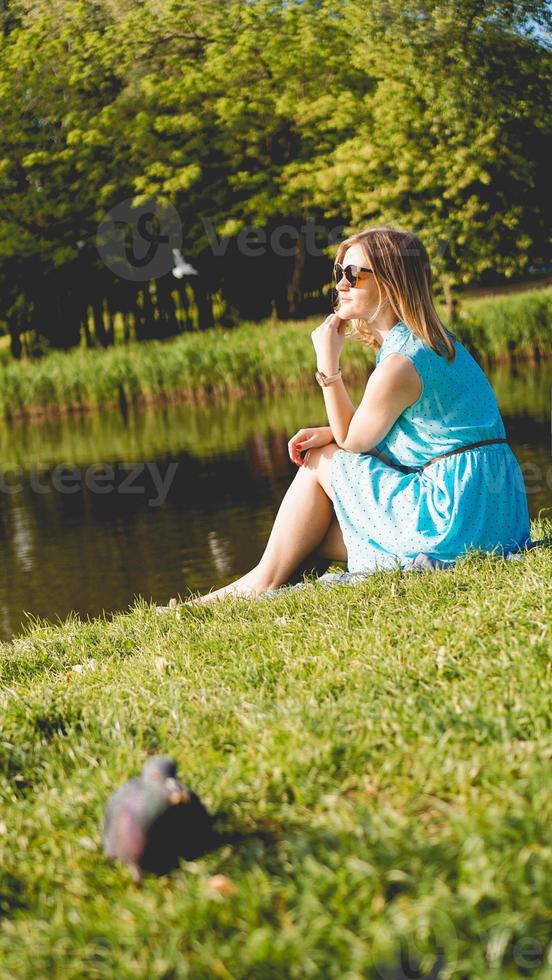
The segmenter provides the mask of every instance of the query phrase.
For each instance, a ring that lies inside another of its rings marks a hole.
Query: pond
[[[4,556],[0,571],[0,634],[5,640],[21,630],[29,616],[56,621],[74,611],[84,618],[127,608],[138,595],[163,604],[172,596],[223,584],[249,569],[261,555],[280,502],[296,470],[287,457],[287,440],[302,425],[326,424],[322,395],[317,388],[266,399],[242,399],[229,403],[204,406],[177,405],[133,412],[126,418],[112,411],[37,423],[1,425],[0,522]],[[552,511],[551,415],[552,362],[501,367],[486,372],[497,395],[509,441],[523,469],[531,517]],[[363,389],[349,389],[354,403],[358,403]]]

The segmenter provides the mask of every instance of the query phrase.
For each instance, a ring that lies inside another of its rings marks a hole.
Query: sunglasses
[[[349,284],[353,287],[355,287],[358,281],[362,281],[366,278],[366,274],[374,274],[373,270],[362,267],[352,264],[346,266],[345,268],[338,263],[334,264],[334,276],[336,286],[340,281],[344,275]]]

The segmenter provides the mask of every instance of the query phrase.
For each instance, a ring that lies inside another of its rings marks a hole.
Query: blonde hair
[[[379,314],[386,298],[394,314],[440,356],[446,355],[449,362],[455,359],[454,334],[446,329],[436,312],[432,295],[432,276],[428,254],[422,242],[414,233],[384,226],[366,229],[341,242],[338,247],[335,262],[341,264],[348,247],[354,244],[360,246],[366,258],[366,265],[372,269],[379,294],[378,307],[369,319],[353,320],[348,335],[378,351],[381,345],[371,332],[369,324],[373,322]]]

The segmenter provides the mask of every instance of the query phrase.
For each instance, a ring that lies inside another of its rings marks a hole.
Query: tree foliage
[[[138,337],[167,335],[194,324],[190,302],[199,310],[199,326],[213,322],[212,297],[227,316],[263,316],[273,309],[283,316],[306,310],[305,295],[321,294],[330,272],[330,230],[340,223],[347,232],[369,224],[391,222],[418,231],[428,246],[444,291],[494,275],[512,276],[550,259],[546,174],[551,136],[548,108],[551,86],[548,3],[535,0],[364,0],[189,0],[4,0],[0,20],[0,198],[0,319],[7,323],[16,355],[21,333],[32,328],[54,346],[71,347],[84,332],[89,344],[112,342],[114,312],[130,317]],[[153,197],[169,201],[179,211],[184,250],[201,274],[187,286],[167,275],[147,284],[121,281],[101,262],[96,246],[97,226],[120,201],[144,202]],[[295,248],[244,250],[239,236],[252,224],[269,236],[285,225],[295,231]],[[316,250],[303,231],[308,223],[319,226]]]

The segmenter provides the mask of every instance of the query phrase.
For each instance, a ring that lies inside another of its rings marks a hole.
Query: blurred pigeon
[[[192,265],[185,261],[179,249],[173,247],[172,252],[175,265],[172,271],[173,275],[174,276],[179,279],[186,275],[198,275],[198,272]]]
[[[146,762],[139,776],[128,781],[110,796],[105,812],[102,836],[104,852],[108,856],[129,865],[135,883],[139,884],[143,872],[162,875],[176,868],[180,858],[192,860],[205,852],[213,841],[212,819],[196,794],[180,782],[176,775],[176,763],[166,756],[154,756]]]

